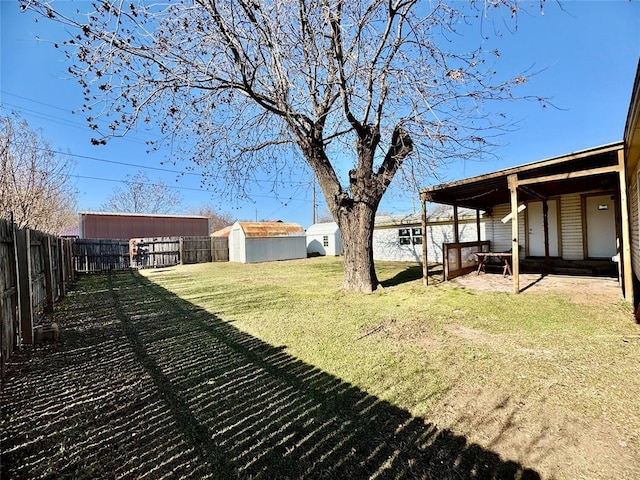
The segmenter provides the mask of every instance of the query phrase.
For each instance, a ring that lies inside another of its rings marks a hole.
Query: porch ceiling
[[[531,184],[518,187],[518,201],[538,200],[566,194],[598,190],[614,190],[618,184],[617,172],[612,170],[618,165],[618,151],[623,148],[623,144],[619,142],[614,144],[587,150],[471,178],[426,188],[420,191],[421,200],[489,211],[496,205],[510,203],[510,192],[508,184],[508,176],[517,174],[519,181],[533,179]],[[577,172],[587,176],[570,177]],[[608,167],[613,171],[606,171]]]

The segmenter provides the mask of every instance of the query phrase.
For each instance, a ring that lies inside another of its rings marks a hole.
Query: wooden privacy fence
[[[46,315],[52,312],[54,303],[65,296],[68,284],[73,281],[74,275],[71,259],[71,246],[68,240],[64,240],[38,231],[27,229],[17,229],[11,221],[0,219],[0,323],[1,327],[0,370],[3,376],[9,355],[20,345],[33,343],[35,328],[44,323]]]
[[[131,264],[128,240],[92,239],[73,239],[72,243],[73,261],[75,271],[85,273],[89,273],[118,270],[125,270],[130,268]]]
[[[73,263],[76,272],[93,273],[107,271],[119,271],[131,268],[142,268],[165,267],[173,265],[228,261],[228,239],[205,236],[194,237],[171,237],[139,238],[130,240],[76,239],[72,240]]]
[[[228,238],[224,238],[204,236],[195,236],[193,237],[170,237],[134,239],[130,240],[131,265],[138,268],[161,267],[183,264],[187,264],[228,261],[229,257],[228,248]]]
[[[31,229],[17,229],[12,221],[0,218],[0,375],[4,376],[7,360],[14,350],[24,344],[34,344],[35,334],[44,325],[50,322],[48,314],[53,312],[54,303],[64,297],[68,286],[74,279],[75,272],[87,273],[126,270],[133,267],[141,268],[216,261],[228,261],[228,238],[207,237],[180,237],[127,240],[81,239],[63,239]]]

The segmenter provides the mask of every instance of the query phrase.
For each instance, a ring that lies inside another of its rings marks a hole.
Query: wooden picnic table
[[[477,274],[479,275],[480,271],[486,272],[486,265],[489,260],[493,258],[498,259],[503,267],[503,277],[507,277],[507,272],[511,277],[512,273],[510,263],[512,256],[512,252],[475,252],[474,255],[478,258],[478,263]]]

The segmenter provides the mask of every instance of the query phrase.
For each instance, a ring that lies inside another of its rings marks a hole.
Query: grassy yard
[[[2,391],[2,478],[381,478],[640,479],[640,333],[627,303],[574,303],[568,295],[515,295],[458,289],[446,284],[422,287],[417,266],[379,262],[378,274],[386,288],[368,297],[341,292],[341,259],[319,258],[306,260],[253,265],[225,263],[196,265],[107,276],[83,277],[56,314],[62,329],[60,344],[37,349],[14,368]]]

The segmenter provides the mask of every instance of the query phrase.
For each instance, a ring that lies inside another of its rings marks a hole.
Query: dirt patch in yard
[[[538,391],[533,395],[505,396],[499,389],[458,387],[448,393],[439,404],[434,416],[439,427],[467,433],[472,441],[486,446],[518,462],[537,465],[544,478],[569,479],[579,478],[600,479],[640,479],[640,468],[637,448],[632,446],[628,437],[607,419],[585,420],[578,415],[569,417],[554,406],[554,397]]]
[[[606,277],[584,277],[564,275],[549,275],[543,276],[535,274],[520,274],[520,289],[522,294],[535,295],[541,295],[556,293],[568,296],[573,302],[587,305],[611,304],[623,299],[620,285],[617,279]],[[459,288],[483,291],[509,292],[514,292],[513,278],[509,276],[504,277],[500,274],[471,273],[454,279],[447,283]]]
[[[453,319],[442,326],[444,334],[419,326],[420,322],[395,322],[387,325],[383,333],[388,340],[424,348],[426,360],[463,357],[471,359],[462,372],[457,370],[461,362],[451,361],[451,373],[456,377],[450,390],[437,402],[429,417],[438,427],[454,432],[521,464],[534,465],[543,478],[568,480],[577,479],[613,479],[640,480],[640,438],[637,402],[638,385],[633,372],[640,364],[636,350],[640,345],[640,338],[608,335],[616,340],[593,338],[591,361],[587,352],[581,353],[561,341],[531,345],[529,336],[513,333],[494,333],[471,327]],[[611,349],[610,367],[599,363],[609,348]],[[579,298],[593,303],[594,295],[581,290]],[[596,302],[604,301],[598,295]],[[625,349],[630,355],[625,359]]]

